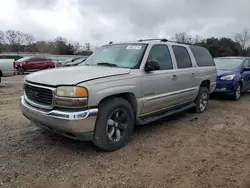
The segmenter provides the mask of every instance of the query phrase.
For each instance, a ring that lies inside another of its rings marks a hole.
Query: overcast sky
[[[178,32],[188,32],[192,34],[198,34],[204,37],[214,36],[217,37],[226,36],[231,37],[235,32],[239,32],[244,28],[250,27],[249,21],[250,15],[250,0],[154,0],[0,0],[0,30],[13,29],[32,34],[39,40],[43,39],[47,40],[55,38],[57,36],[62,36],[74,41],[78,41],[82,43],[88,42],[100,45],[112,41],[118,41],[131,40],[150,37],[167,37],[172,36]]]

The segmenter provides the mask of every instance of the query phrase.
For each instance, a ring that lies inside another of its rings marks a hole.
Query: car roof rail
[[[160,40],[162,42],[167,42],[170,40],[163,38],[154,38],[150,39],[141,39],[137,41],[140,42],[147,41]]]
[[[181,42],[170,40],[163,38],[158,38],[160,39],[156,38],[155,39],[153,38],[151,39],[142,39],[138,40],[138,42],[149,41],[154,41],[155,40],[163,42],[169,42],[181,44],[190,45],[192,44]]]

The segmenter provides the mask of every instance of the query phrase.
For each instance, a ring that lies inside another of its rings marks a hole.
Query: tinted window
[[[215,66],[213,59],[208,50],[205,48],[197,46],[194,46],[190,45],[190,48],[194,56],[198,66]]]
[[[165,45],[154,45],[151,49],[151,50],[149,54],[148,59],[147,61],[151,61],[154,60],[159,62],[160,66],[160,70],[173,69],[172,61],[170,53],[168,47]]]
[[[174,53],[177,63],[177,67],[180,69],[183,68],[187,68],[192,67],[192,63],[190,57],[186,48],[181,46],[172,46]]]

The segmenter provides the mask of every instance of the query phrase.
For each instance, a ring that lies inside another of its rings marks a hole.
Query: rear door
[[[158,61],[160,65],[160,70],[152,71],[148,73],[144,72],[141,78],[142,88],[143,98],[142,96],[143,106],[142,113],[145,114],[167,108],[172,106],[176,104],[177,100],[177,96],[176,92],[177,86],[177,80],[175,76],[176,69],[175,68],[175,64],[173,64],[172,58],[169,49],[167,45],[163,44],[156,44],[151,47],[147,60],[147,61],[154,60]]]
[[[195,69],[193,68],[193,64],[191,60],[190,54],[185,46],[176,45],[172,45],[172,48],[176,62],[177,66],[176,75],[178,82],[177,88],[178,92],[178,103],[182,103],[191,101],[195,99],[196,98],[197,90],[197,85],[195,81]]]
[[[244,88],[242,89],[246,90],[249,90],[250,88],[250,71],[244,71],[242,74],[242,75],[244,82]],[[246,59],[243,63],[243,68],[250,68],[250,60],[248,59]]]

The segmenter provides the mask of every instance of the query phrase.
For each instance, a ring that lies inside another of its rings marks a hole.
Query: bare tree
[[[185,32],[180,32],[182,33],[176,33],[174,37],[171,39],[177,42],[184,43],[192,43],[192,36],[189,34]]]
[[[21,45],[23,44],[25,39],[24,38],[24,34],[22,32],[13,30],[8,30],[6,33],[6,37],[8,41],[12,48],[12,51],[18,51],[20,46]]]
[[[87,51],[91,51],[91,44],[89,43],[85,43],[84,49]]]
[[[195,36],[192,41],[194,44],[198,43],[202,41],[202,37],[198,35],[195,35]]]
[[[250,34],[249,30],[245,28],[244,30],[243,28],[243,31],[239,33],[237,33],[234,35],[235,41],[239,43],[241,46],[242,50],[246,50],[249,42],[250,40]]]
[[[0,44],[4,44],[5,42],[5,33],[4,32],[0,30]]]
[[[31,34],[24,34],[25,42],[27,45],[30,45],[34,43],[35,41],[35,37]]]

